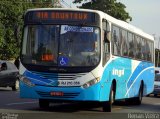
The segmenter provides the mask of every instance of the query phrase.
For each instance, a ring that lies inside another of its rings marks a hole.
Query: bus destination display
[[[50,23],[59,22],[64,23],[68,21],[77,22],[95,23],[95,13],[75,11],[29,11],[31,12],[27,12],[25,19],[25,23],[32,23],[37,22]]]

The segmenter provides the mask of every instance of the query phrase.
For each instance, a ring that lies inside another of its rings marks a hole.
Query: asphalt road
[[[126,105],[123,101],[117,102],[114,106],[113,104],[113,109],[111,113],[102,112],[102,107],[98,104],[89,103],[91,104],[85,103],[61,103],[51,104],[51,106],[47,109],[40,109],[37,100],[27,99],[23,99],[19,98],[19,91],[13,91],[9,88],[0,88],[0,119],[115,119],[140,119],[160,119],[160,95],[159,97],[155,97],[151,95],[150,97],[144,97],[141,105],[140,106],[130,105]]]

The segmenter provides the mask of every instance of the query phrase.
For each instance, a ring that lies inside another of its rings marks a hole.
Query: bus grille
[[[41,97],[50,98],[74,98],[80,94],[81,93],[64,93],[63,96],[54,96],[50,95],[50,92],[46,92],[36,91]]]
[[[32,72],[33,74],[45,79],[58,80],[74,80],[75,79],[83,76],[87,74],[85,73],[46,73],[36,72]]]

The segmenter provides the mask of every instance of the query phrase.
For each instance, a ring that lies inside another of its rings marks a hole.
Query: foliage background
[[[14,33],[14,32],[18,25],[19,26],[20,26],[19,32],[20,30],[20,36],[17,38],[22,38],[22,34],[23,20],[23,15],[27,9],[31,8],[44,7],[53,7],[52,4],[52,0],[1,0],[0,3],[0,59],[3,60],[9,60],[14,59],[19,56],[20,44],[16,39]]]
[[[18,25],[21,28],[19,29],[20,33],[18,38],[19,38],[21,42],[22,37],[23,17],[23,15],[27,9],[31,8],[54,7],[54,6],[53,2],[58,0],[1,0],[0,3],[0,59],[3,60],[9,60],[14,59],[19,56],[20,44],[16,39],[14,33],[16,32],[14,32]],[[73,3],[75,4],[79,3],[83,3],[81,7],[80,5],[80,8],[89,9],[93,9],[100,10],[118,19],[125,21],[130,21],[133,19],[132,18],[127,11],[125,11],[126,6],[123,4],[114,0],[89,0],[89,2],[85,2],[88,0],[74,0]],[[158,53],[160,50],[157,49],[155,53],[156,53],[156,57],[157,57]],[[154,64],[158,64],[159,64],[160,67],[160,61],[157,63],[157,58],[156,59],[156,63]],[[160,57],[160,53],[159,52],[159,57]]]
[[[80,8],[89,9],[99,10],[104,12],[118,19],[125,21],[131,21],[132,19],[132,18],[126,10],[125,11],[126,6],[120,2],[117,2],[117,0],[89,0],[89,2],[85,2],[85,1],[88,1],[86,0],[74,0],[73,4],[74,3],[80,3],[84,2],[82,5],[81,7],[80,5]]]

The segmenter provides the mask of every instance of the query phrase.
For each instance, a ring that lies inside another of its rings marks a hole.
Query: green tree
[[[22,0],[3,0],[1,1],[0,2],[0,59],[7,60],[17,57],[19,52],[19,45],[16,41],[14,35],[14,31],[16,26],[18,25],[22,25],[22,18],[24,11],[25,10],[32,5],[27,3],[29,2]]]
[[[35,8],[36,6],[37,8],[40,7],[38,8],[50,7],[54,7],[54,6],[53,2],[56,0],[32,0],[32,2]]]
[[[120,2],[116,2],[116,0],[92,0],[89,2],[85,2],[86,0],[74,0],[73,4],[74,3],[80,3],[84,2],[80,8],[89,9],[99,10],[104,12],[116,18],[124,21],[129,21],[127,20],[131,21],[132,19],[130,15],[129,17],[129,13],[125,11],[126,6]]]
[[[20,26],[20,31],[22,31],[23,21],[23,15],[27,9],[31,8],[44,7],[50,7],[54,4],[52,4],[53,0],[1,0],[0,3],[0,59],[7,60],[12,59],[10,58],[15,58],[19,55],[20,45],[16,40],[14,36],[15,27]],[[20,37],[18,38],[22,38],[22,32],[20,32]]]

